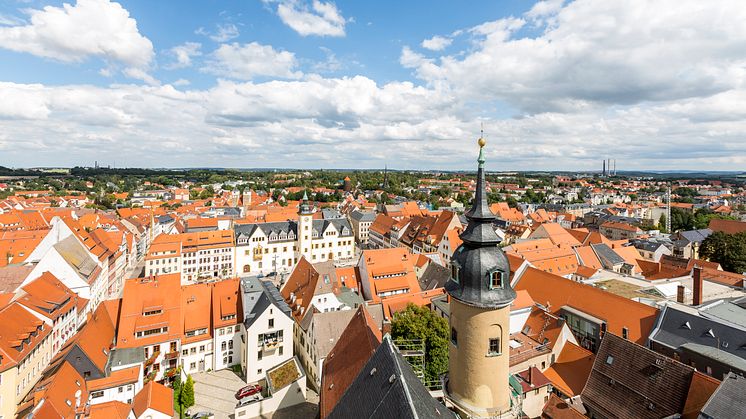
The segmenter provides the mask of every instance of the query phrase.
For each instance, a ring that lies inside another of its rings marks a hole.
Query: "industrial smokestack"
[[[604,158],[603,162],[603,166],[602,175],[604,178],[606,175],[606,161]]]

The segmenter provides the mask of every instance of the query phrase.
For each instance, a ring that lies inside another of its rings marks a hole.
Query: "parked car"
[[[250,385],[240,389],[236,392],[235,397],[238,401],[248,396],[256,394],[261,392],[263,388],[259,385]]]
[[[249,404],[259,400],[263,399],[263,396],[259,393],[255,393],[255,394],[245,397],[238,402],[237,407],[241,407]]]

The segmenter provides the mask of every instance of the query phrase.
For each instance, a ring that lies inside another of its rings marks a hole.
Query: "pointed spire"
[[[478,164],[477,181],[472,207],[466,214],[467,218],[471,219],[486,220],[492,220],[496,218],[489,208],[487,197],[485,176],[484,169],[485,158],[484,155],[484,148],[486,145],[486,141],[483,136],[483,130],[482,134],[478,140],[479,150]]]
[[[299,215],[310,215],[312,212],[311,205],[309,205],[308,199],[307,190],[304,190],[304,195],[302,199],[301,204],[299,207]]]
[[[469,305],[485,308],[499,308],[507,306],[517,297],[509,282],[510,266],[508,259],[499,247],[500,239],[496,233],[493,224],[496,217],[489,208],[487,197],[484,167],[484,149],[486,142],[482,133],[478,141],[480,149],[478,161],[477,183],[472,207],[465,215],[469,222],[460,237],[464,241],[455,251],[451,261],[456,277],[446,283],[446,291],[454,298]]]

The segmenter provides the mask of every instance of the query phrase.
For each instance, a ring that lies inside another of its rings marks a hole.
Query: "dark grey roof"
[[[685,349],[684,345],[689,344],[686,349],[697,352],[736,368],[742,370],[745,365],[741,362],[728,362],[733,356],[746,361],[746,328],[741,328],[713,316],[703,315],[694,308],[684,307],[677,305],[667,305],[659,316],[656,326],[650,336],[651,340],[674,349]],[[709,354],[700,349],[704,347],[712,348]]]
[[[730,372],[723,380],[719,386],[702,408],[699,417],[701,419],[709,419],[746,418],[746,378]]]
[[[271,305],[275,306],[290,318],[292,311],[280,294],[278,289],[269,281],[263,281],[256,277],[243,277],[240,285],[241,289],[242,303],[244,315],[244,326],[248,329],[263,312]]]
[[[604,244],[591,244],[591,248],[592,248],[604,267],[604,268],[611,269],[616,265],[622,264],[626,261],[611,249],[608,245]]]
[[[476,189],[472,207],[466,214],[468,225],[460,237],[464,242],[455,250],[451,263],[458,268],[457,277],[447,282],[445,287],[448,293],[455,299],[468,305],[485,308],[497,308],[509,305],[516,297],[516,292],[512,288],[509,282],[510,267],[508,259],[498,245],[501,240],[497,235],[492,225],[496,218],[488,206],[485,180],[483,147],[480,146]],[[497,287],[491,287],[491,276],[496,272],[500,272],[502,277],[501,285]]]
[[[743,298],[730,301],[721,300],[721,301],[700,308],[700,311],[709,317],[715,317],[726,321],[746,329],[746,303],[746,299]]]
[[[283,221],[281,222],[258,223],[235,225],[234,228],[236,240],[242,237],[251,237],[257,229],[261,230],[264,234],[268,236],[273,232],[279,235],[281,233],[289,234],[291,232],[297,237],[297,221]],[[319,238],[323,237],[323,233],[327,230],[330,225],[333,225],[341,237],[352,236],[353,234],[352,228],[348,220],[344,218],[334,218],[336,219],[313,220],[312,227],[316,232]],[[296,239],[292,238],[286,240],[291,241]]]
[[[322,211],[322,218],[325,219],[331,219],[344,218],[344,217],[338,210],[331,208],[324,208],[320,211]]]
[[[663,246],[669,248],[673,245],[669,239],[657,238],[649,238],[647,239],[633,239],[629,241],[635,248],[644,250],[650,252],[655,252],[659,247]]]
[[[376,215],[374,212],[368,211],[362,211],[354,210],[350,215],[351,218],[359,222],[373,222],[375,219]]]
[[[106,367],[106,376],[110,374],[112,368],[114,368],[141,363],[145,361],[144,354],[142,348],[138,347],[134,348],[115,348],[111,350]]]
[[[340,418],[379,418],[383,419],[400,418],[452,418],[456,416],[431,396],[428,391],[415,375],[411,367],[395,348],[389,335],[385,335],[382,342],[341,398],[328,417],[329,419]]]
[[[419,279],[420,286],[422,290],[430,290],[444,287],[450,278],[450,270],[432,261],[425,270]]]
[[[175,221],[175,220],[172,216],[168,215],[162,215],[157,218],[159,224],[167,224]]]
[[[689,242],[700,243],[707,237],[712,234],[712,230],[708,228],[704,229],[685,231],[681,231],[677,233],[679,237],[688,241]]]

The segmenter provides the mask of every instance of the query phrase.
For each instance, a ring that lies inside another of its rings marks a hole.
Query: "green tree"
[[[172,383],[173,395],[173,399],[174,407],[180,418],[183,417],[181,402],[181,395],[183,387],[181,380],[181,374],[176,374]]]
[[[394,341],[398,343],[407,340],[418,339],[424,342],[425,350],[425,369],[424,373],[426,381],[437,381],[442,373],[446,372],[448,368],[448,322],[426,307],[420,307],[410,303],[404,310],[396,313],[391,324],[391,331]]]
[[[666,231],[666,222],[667,222],[665,214],[662,214],[659,219],[657,228],[663,233],[668,233],[668,231]]]
[[[719,263],[725,271],[740,273],[746,272],[746,232],[734,234],[726,234],[722,232],[714,232],[703,241],[700,250],[701,256],[709,260]]]
[[[194,391],[194,383],[190,374],[187,378],[186,382],[181,390],[180,395],[180,402],[183,409],[186,410],[195,404]]]

